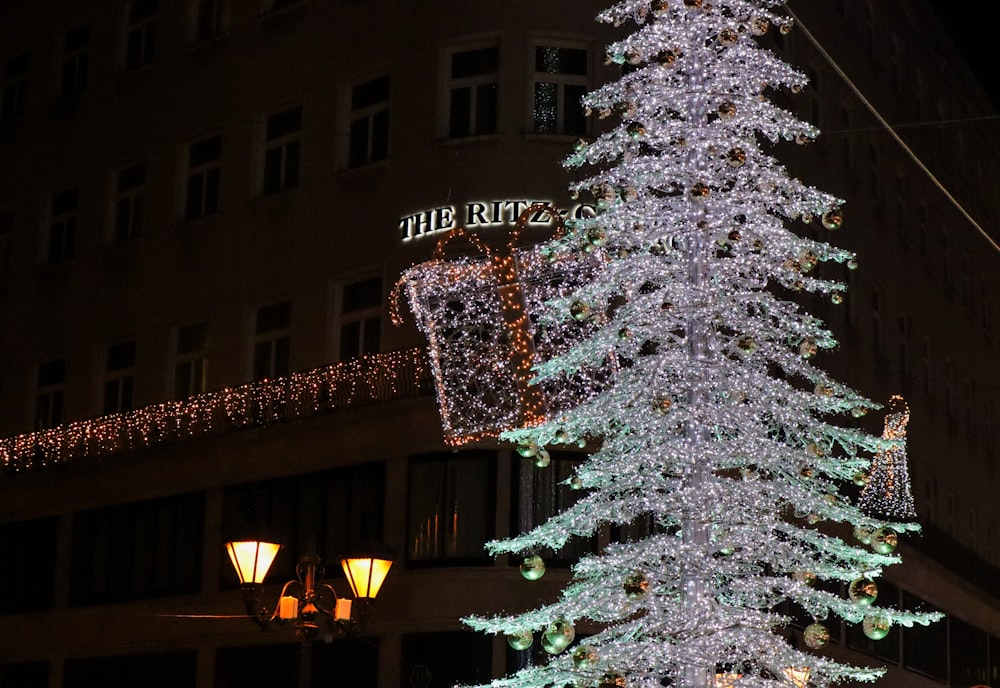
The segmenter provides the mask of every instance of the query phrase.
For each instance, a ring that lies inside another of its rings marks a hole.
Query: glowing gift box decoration
[[[533,365],[557,355],[585,337],[596,325],[595,318],[587,317],[539,326],[534,319],[548,300],[565,296],[590,279],[603,264],[601,251],[549,256],[538,246],[518,247],[520,233],[531,219],[545,214],[554,221],[558,237],[565,230],[560,213],[546,205],[534,204],[523,211],[511,233],[505,252],[492,251],[474,234],[460,228],[451,231],[438,242],[432,259],[406,270],[397,282],[393,294],[393,321],[401,324],[398,306],[400,292],[405,291],[419,330],[426,336],[446,443],[459,445],[487,437],[496,437],[505,430],[539,424],[547,417],[593,393],[606,377],[606,371],[596,370],[576,374],[572,379],[556,379],[533,385]],[[474,250],[474,256],[446,257],[446,248],[456,249],[461,242]]]

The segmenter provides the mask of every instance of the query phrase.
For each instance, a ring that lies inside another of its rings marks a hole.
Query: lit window
[[[377,353],[380,349],[381,322],[382,316],[382,278],[380,276],[342,285],[341,293],[339,339],[339,360],[347,360],[371,353]]]
[[[189,147],[185,207],[185,219],[191,220],[218,212],[221,169],[222,137],[217,135],[193,144]]]
[[[258,380],[274,378],[287,374],[290,368],[290,346],[291,302],[282,302],[261,307],[257,309],[255,324],[255,334],[253,356],[253,379]]]
[[[123,168],[116,173],[115,178],[114,219],[114,240],[119,242],[135,238],[142,234],[144,219],[144,194],[147,172],[146,163],[140,163]]]
[[[0,125],[23,119],[25,108],[29,57],[27,53],[23,53],[7,60],[4,66],[2,88],[2,95],[0,95]]]
[[[90,34],[90,28],[89,24],[70,31],[64,36],[60,80],[59,97],[63,99],[70,98],[86,91],[88,79]]]
[[[451,53],[450,61],[448,138],[456,138],[495,133],[497,129],[498,107],[498,75],[499,49],[494,46]]]
[[[348,165],[353,168],[386,158],[388,154],[389,142],[389,113],[391,81],[388,75],[353,86],[351,93],[349,143]]]
[[[197,323],[190,325],[178,327],[175,334],[174,353],[174,399],[182,399],[206,392],[208,362],[206,353],[207,335],[208,327],[206,323]]]
[[[77,219],[78,190],[74,187],[54,194],[51,200],[47,255],[50,263],[58,263],[72,258],[74,254]]]
[[[134,0],[128,6],[128,23],[126,33],[124,66],[126,70],[134,70],[151,63],[154,59],[156,47],[156,21],[158,9],[158,0]]]
[[[483,550],[484,543],[493,537],[495,529],[495,454],[490,452],[449,452],[412,459],[410,467],[407,555],[410,563],[422,561],[461,564],[489,562],[489,558]]]
[[[38,368],[36,381],[35,414],[34,426],[36,430],[47,429],[60,425],[63,421],[63,410],[66,376],[66,364],[65,359],[57,359],[40,364]]]
[[[538,133],[582,135],[586,133],[586,121],[580,101],[587,91],[588,56],[587,49],[539,45],[535,47],[534,69],[533,130]]]
[[[133,408],[133,400],[136,346],[134,341],[113,345],[108,347],[106,354],[103,413],[110,414],[129,410]]]
[[[298,186],[299,182],[301,147],[302,107],[298,106],[268,117],[266,124],[262,192],[268,194],[277,192]]]

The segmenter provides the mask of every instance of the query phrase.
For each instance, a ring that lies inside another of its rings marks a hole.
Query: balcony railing
[[[332,411],[425,394],[432,391],[430,369],[425,350],[415,348],[363,356],[359,358],[274,379],[266,379],[202,394],[182,400],[165,402],[130,411],[72,423],[0,440],[0,476],[48,468],[88,457],[106,457],[211,435],[287,422]]]

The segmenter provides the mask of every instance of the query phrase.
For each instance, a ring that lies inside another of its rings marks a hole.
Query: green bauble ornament
[[[881,554],[889,554],[896,550],[898,543],[898,536],[894,531],[884,528],[879,528],[872,533],[871,542],[871,546],[874,551]]]
[[[862,406],[857,406],[851,409],[851,415],[855,418],[861,418],[867,415],[868,409]]]
[[[801,342],[799,346],[799,355],[805,359],[810,359],[814,357],[817,352],[817,346],[815,342],[807,339]]]
[[[642,572],[637,571],[628,575],[623,582],[623,588],[628,599],[638,599],[643,597],[648,593],[649,583],[645,576]]]
[[[588,229],[587,234],[587,239],[589,244],[595,246],[603,246],[606,242],[606,235],[604,229],[597,227]]]
[[[815,622],[805,627],[803,634],[803,642],[808,648],[816,650],[820,649],[827,645],[830,639],[829,631],[824,625]]]
[[[575,630],[572,624],[565,620],[560,619],[551,623],[543,633],[541,641],[543,649],[550,654],[557,654],[562,652],[567,649],[572,642],[575,636]]]
[[[866,578],[860,578],[851,582],[848,591],[849,598],[856,603],[863,606],[869,606],[876,600],[878,593],[878,589],[875,582]]]
[[[529,631],[523,631],[518,633],[507,635],[507,641],[510,647],[519,651],[529,649],[533,643],[533,634]]]
[[[863,544],[867,545],[871,545],[873,531],[869,528],[861,526],[854,527],[853,533],[856,539]]]
[[[538,445],[533,441],[522,441],[518,443],[516,449],[519,455],[525,458],[530,458],[535,456],[538,451]]]
[[[854,474],[852,478],[854,484],[859,487],[863,487],[867,484],[868,480],[867,474],[862,471],[859,471]],[[870,535],[869,538],[870,541]]]
[[[572,659],[574,667],[578,670],[586,670],[595,666],[598,660],[598,656],[596,650],[590,646],[580,645],[572,652]]]
[[[872,614],[865,617],[863,621],[863,631],[866,636],[873,640],[881,640],[887,636],[891,627],[891,622],[888,617],[881,614]]]
[[[534,581],[540,579],[546,573],[546,566],[544,561],[539,555],[531,555],[524,558],[520,566],[520,571],[523,578],[530,581]]]
[[[539,448],[534,458],[534,465],[539,468],[544,468],[550,465],[551,460],[550,454],[543,448]]]
[[[571,489],[575,490],[579,490],[583,488],[583,483],[582,479],[578,476],[573,476],[570,480],[570,485]]]

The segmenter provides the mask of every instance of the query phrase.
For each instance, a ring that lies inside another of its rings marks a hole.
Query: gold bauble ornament
[[[745,353],[752,353],[756,348],[756,343],[751,337],[745,336],[739,339],[737,343],[738,348]]]
[[[702,182],[696,182],[691,188],[689,192],[690,196],[694,199],[706,199],[710,194],[710,189],[708,185]]]
[[[573,318],[578,321],[583,321],[588,319],[592,312],[590,306],[584,302],[580,301],[574,301],[570,307],[570,313]]]
[[[866,636],[873,640],[881,640],[887,636],[891,627],[891,622],[889,618],[881,614],[872,614],[864,618],[863,623],[863,631]]]
[[[784,22],[779,27],[779,32],[783,35],[787,35],[791,33],[793,26],[792,22]]]
[[[718,106],[717,111],[719,115],[722,119],[729,119],[735,116],[737,112],[736,106],[731,101],[725,101]]]
[[[799,354],[802,358],[807,359],[813,358],[817,352],[817,346],[814,341],[807,339],[801,342],[799,346]]]
[[[648,593],[649,583],[644,574],[637,571],[628,575],[623,582],[623,588],[626,595],[629,599],[638,599],[643,597]]]
[[[862,526],[855,526],[853,533],[855,538],[864,545],[871,545],[873,529]]]
[[[614,671],[605,673],[601,676],[598,688],[626,688],[626,682],[625,678],[621,673]]]
[[[830,297],[831,302],[835,305],[839,305],[843,303],[843,296],[838,292],[833,292]]]
[[[803,641],[806,646],[811,649],[817,650],[826,646],[830,639],[830,635],[829,631],[824,625],[815,622],[805,627],[803,634]]]
[[[587,230],[587,239],[588,243],[594,246],[604,246],[606,242],[606,234],[603,228],[597,227],[593,227]]]
[[[745,151],[741,148],[737,147],[728,151],[726,155],[726,161],[730,167],[740,167],[745,164],[747,157]]]
[[[828,230],[837,230],[842,226],[843,216],[839,208],[833,208],[823,213],[821,221],[823,226]]]
[[[848,589],[849,598],[856,603],[863,606],[870,606],[876,599],[878,595],[878,589],[876,583],[870,579],[866,578],[858,578],[851,582]]]
[[[691,10],[696,10],[702,8],[702,0],[684,0],[684,6]]]
[[[817,578],[814,572],[806,570],[798,570],[793,573],[793,579],[811,587],[815,584]]]
[[[766,34],[770,26],[768,19],[761,17],[756,17],[750,20],[750,31],[753,36],[760,36]]]
[[[867,408],[863,406],[857,406],[852,408],[851,415],[855,418],[860,418],[866,416],[868,412]]]
[[[732,229],[727,236],[727,237],[730,242],[734,242],[739,241],[742,237],[741,232],[737,229]]]
[[[834,392],[834,387],[820,383],[814,387],[814,394],[821,396],[828,397],[833,396]]]
[[[635,122],[630,122],[626,128],[627,133],[631,138],[636,139],[645,135],[647,129],[641,123]]]
[[[718,37],[719,43],[725,47],[729,47],[736,44],[738,40],[738,34],[733,28],[724,28],[719,32]]]
[[[673,66],[678,58],[680,56],[672,50],[668,49],[663,49],[656,56],[656,61],[660,66],[669,68]]]
[[[650,7],[653,14],[659,16],[666,13],[669,8],[669,4],[667,0],[653,0]]]
[[[669,412],[673,405],[673,399],[668,395],[660,395],[655,398],[653,402],[653,410],[661,414]]]

